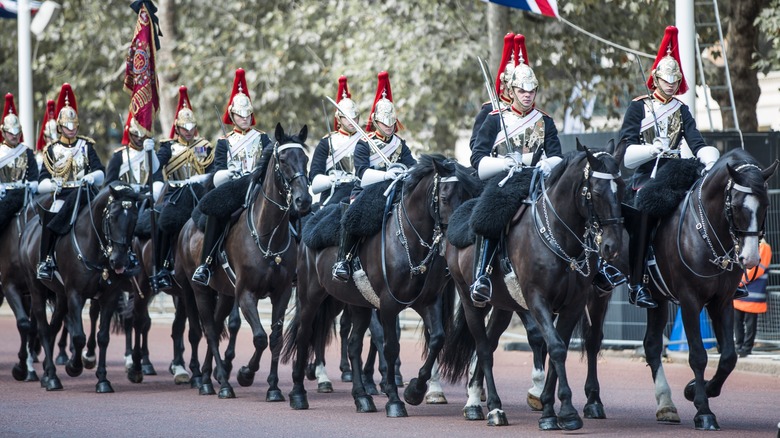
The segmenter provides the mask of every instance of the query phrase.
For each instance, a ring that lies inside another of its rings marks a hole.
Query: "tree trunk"
[[[759,32],[753,23],[765,5],[766,0],[735,0],[730,2],[730,6],[723,15],[728,19],[728,28],[725,36],[726,42],[726,54],[728,59],[736,110],[740,129],[745,132],[754,132],[758,130],[756,108],[760,93],[757,72],[752,66],[753,62],[753,54],[757,51]],[[727,90],[712,92],[713,99],[717,101],[721,108],[727,108],[731,106]],[[731,129],[735,128],[731,109],[721,112],[724,129]],[[720,72],[719,77],[719,83],[726,84],[724,73]]]
[[[487,3],[488,11],[487,15],[488,23],[488,30],[490,57],[488,61],[492,73],[496,74],[499,65],[501,61],[505,34],[510,31],[510,8],[492,3]]]
[[[157,63],[160,99],[160,112],[159,117],[162,128],[162,138],[167,137],[174,120],[178,96],[176,83],[179,73],[175,66],[173,54],[178,42],[178,33],[175,25],[176,7],[174,0],[158,0],[160,27],[164,36],[161,39],[161,48],[157,53]]]

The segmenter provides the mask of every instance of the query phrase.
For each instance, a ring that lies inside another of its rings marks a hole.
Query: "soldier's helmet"
[[[79,125],[76,97],[69,83],[64,83],[61,88],[58,98],[56,111],[57,115],[57,122],[58,128],[77,129]]]
[[[233,87],[229,101],[222,121],[227,124],[233,124],[232,113],[242,117],[247,117],[251,116],[251,125],[255,125],[255,119],[253,113],[253,107],[246,81],[244,69],[238,68],[235,73]]]
[[[5,101],[2,120],[2,130],[16,136],[21,132],[21,126],[20,122],[14,101],[14,95],[8,92],[5,96]]]
[[[680,66],[680,60],[678,38],[678,29],[674,26],[667,26],[665,33],[651,71],[651,77],[648,78],[647,87],[652,90],[658,88],[657,80],[662,79],[667,82],[672,84],[679,81],[679,86],[674,94],[683,94],[689,89]]]

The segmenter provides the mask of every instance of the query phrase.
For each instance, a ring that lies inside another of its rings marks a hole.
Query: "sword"
[[[652,96],[648,90],[647,96],[650,100],[649,104],[651,112],[653,116],[655,132],[656,132],[656,138],[660,138],[660,130],[652,101]],[[658,167],[660,160],[662,154],[658,154],[652,171],[650,176],[651,180],[655,178]],[[634,54],[642,76],[643,78],[643,85],[647,83],[647,82],[641,62],[638,55]]]
[[[216,103],[214,106],[216,115],[221,127],[224,136],[227,142],[227,131],[221,116],[220,117],[218,106],[217,108]],[[228,158],[228,162],[232,162],[232,156],[231,149],[229,141],[228,140],[227,152]]]
[[[125,149],[128,166],[128,172],[129,176],[128,177],[131,184],[134,179],[134,177],[132,169],[131,159],[129,153],[129,149],[127,146]],[[125,122],[124,122],[121,114],[117,113],[119,117],[120,123],[120,127],[121,125],[124,131],[124,128]],[[129,131],[128,133],[128,140],[129,138]]]
[[[334,105],[341,115],[351,122],[361,136],[378,156],[384,161],[388,168],[393,164],[385,155],[381,150],[363,129],[359,125],[357,122],[344,112],[340,106],[333,99],[328,96],[324,96],[330,103]]]
[[[502,115],[499,101],[491,85],[491,81],[490,79],[492,76],[486,63],[479,55],[477,58],[479,62],[486,88],[494,110],[498,110],[499,119],[502,130],[504,134],[505,140],[508,146],[510,145],[510,141],[505,122]]]
[[[329,147],[330,154],[333,161],[333,165],[334,169],[338,164],[340,170],[344,171],[339,162],[337,165],[336,160],[335,153],[332,142],[332,137],[328,133],[328,139],[327,139]],[[324,119],[326,123],[326,132],[330,133],[330,127],[328,121],[329,118],[325,106],[324,101],[321,101],[323,112],[325,118]]]

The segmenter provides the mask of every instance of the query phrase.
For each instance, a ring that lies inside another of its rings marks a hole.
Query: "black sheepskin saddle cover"
[[[192,215],[193,210],[199,199],[203,197],[206,191],[205,187],[200,184],[191,184],[191,185],[178,188],[173,192],[164,206],[159,216],[159,226],[162,231],[171,235],[177,234],[183,227]]]
[[[4,230],[10,223],[17,214],[20,211],[24,204],[26,190],[22,189],[17,189],[13,190],[8,190],[5,195],[0,201],[0,230]]]
[[[516,173],[501,188],[497,184],[506,177],[507,172],[503,172],[489,180],[486,184],[484,190],[473,209],[470,219],[471,230],[475,233],[493,239],[498,239],[504,234],[506,227],[529,194],[534,169],[528,168]]]
[[[341,212],[341,209],[338,203],[325,206],[312,214],[308,215],[302,230],[302,240],[310,249],[318,251],[326,248],[339,245]]]
[[[222,219],[227,219],[237,210],[243,206],[249,186],[252,180],[252,174],[233,180],[229,181],[214,189],[209,192],[202,198],[198,204],[198,208],[203,214],[216,217]]]
[[[378,233],[381,229],[384,210],[387,199],[383,194],[388,187],[391,181],[376,183],[364,188],[352,203],[342,219],[342,225],[347,232],[356,236],[365,237],[369,237]],[[403,188],[398,186],[396,191],[397,196]]]
[[[475,243],[476,236],[470,225],[470,219],[474,208],[478,201],[478,198],[473,198],[461,204],[450,217],[447,229],[447,238],[450,243],[457,248],[465,248]]]
[[[89,198],[94,199],[98,191],[91,187],[82,187],[75,189],[71,189],[64,199],[64,203],[59,211],[48,224],[48,228],[57,235],[65,235],[70,231],[71,225],[71,217],[79,212],[88,203],[88,195],[87,191],[90,190]],[[81,191],[81,197],[78,196],[79,191]],[[78,197],[78,206],[76,204]],[[94,220],[100,220],[99,217]]]
[[[696,181],[700,178],[704,166],[697,159],[674,159],[669,161],[658,170],[656,178],[649,181],[636,195],[634,202],[637,209],[656,217],[665,217],[673,213]]]

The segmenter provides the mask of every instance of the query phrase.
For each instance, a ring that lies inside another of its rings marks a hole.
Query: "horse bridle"
[[[583,172],[584,182],[580,194],[584,200],[588,213],[584,234],[582,239],[570,228],[556,212],[548,196],[544,183],[544,178],[540,178],[542,202],[542,210],[544,217],[544,223],[541,223],[537,208],[537,199],[533,199],[532,208],[537,230],[543,241],[554,254],[563,260],[568,262],[570,269],[585,277],[590,276],[591,268],[589,261],[591,253],[598,253],[603,233],[603,226],[622,226],[624,220],[622,216],[600,220],[593,206],[590,178],[613,180],[621,178],[620,171],[616,174],[596,171],[590,168],[590,164],[587,160]],[[583,252],[579,258],[572,257],[565,252],[552,233],[552,225],[548,211],[548,205],[554,216],[564,227],[582,246]],[[601,152],[593,155],[596,157],[607,152]]]
[[[278,193],[285,199],[286,205],[283,205],[271,198],[265,191],[265,187],[261,186],[261,190],[264,198],[285,213],[282,218],[281,222],[275,226],[270,235],[267,248],[263,248],[259,234],[253,220],[254,202],[247,200],[249,211],[246,216],[247,220],[247,224],[251,235],[264,258],[273,258],[276,263],[280,264],[282,260],[281,256],[290,248],[292,237],[288,232],[287,241],[282,250],[275,252],[271,250],[270,246],[275,235],[282,225],[290,226],[286,219],[292,204],[291,200],[292,192],[292,183],[298,178],[304,178],[306,186],[310,185],[305,171],[297,171],[291,178],[287,179],[281,170],[279,162],[279,153],[288,149],[298,149],[305,151],[304,145],[297,143],[288,143],[280,146],[278,141],[274,146],[273,156],[274,158],[274,172],[275,178],[282,182],[282,189]],[[250,187],[248,195],[253,191]]]
[[[692,203],[691,194],[692,190],[688,192],[681,215],[681,219],[678,225],[677,246],[680,259],[688,270],[695,275],[702,278],[708,278],[720,275],[725,272],[733,271],[733,266],[736,265],[744,269],[744,266],[737,256],[740,251],[739,238],[755,236],[761,239],[765,232],[765,223],[761,225],[757,231],[752,231],[739,229],[735,224],[733,212],[733,190],[748,194],[753,194],[753,190],[749,187],[743,186],[735,182],[733,178],[729,178],[724,190],[724,212],[728,226],[728,230],[732,241],[732,248],[727,250],[716,234],[714,237],[724,254],[719,255],[707,230],[714,229],[704,208],[702,192],[704,184],[710,173],[706,173],[697,183],[698,215],[694,214],[696,228],[702,238],[707,244],[713,257],[709,261],[720,269],[719,273],[712,275],[703,275],[696,272],[684,260],[680,243],[683,222],[682,218],[688,205]],[[761,170],[756,164],[746,163],[737,167],[735,171],[739,172],[746,168],[753,168]]]

